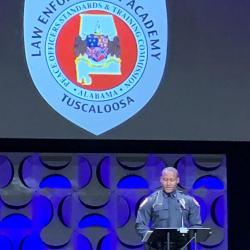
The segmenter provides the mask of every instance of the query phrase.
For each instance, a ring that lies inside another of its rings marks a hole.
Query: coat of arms
[[[121,74],[120,44],[115,25],[112,15],[95,15],[81,14],[80,33],[75,42],[76,66],[77,77],[77,81],[85,85],[90,85],[92,81],[89,74]]]

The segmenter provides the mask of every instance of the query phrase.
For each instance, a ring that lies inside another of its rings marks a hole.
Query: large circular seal
[[[73,95],[87,101],[105,101],[115,99],[127,93],[135,86],[142,76],[147,63],[148,51],[146,39],[142,29],[140,25],[134,17],[126,10],[112,3],[100,4],[96,1],[88,1],[88,3],[82,2],[72,5],[59,14],[50,27],[46,40],[46,59],[49,69],[56,81],[64,90]]]

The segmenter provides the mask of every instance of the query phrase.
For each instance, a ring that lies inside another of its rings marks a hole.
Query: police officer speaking
[[[160,178],[162,189],[155,192],[146,198],[140,205],[137,216],[136,221],[136,230],[141,237],[143,238],[148,231],[157,228],[175,228],[186,227],[199,226],[201,225],[200,212],[200,207],[198,203],[195,199],[190,196],[185,194],[176,189],[179,182],[179,176],[178,172],[175,168],[171,167],[163,168],[162,174]],[[172,246],[171,249],[181,249],[177,246]],[[158,249],[164,249],[163,247]]]

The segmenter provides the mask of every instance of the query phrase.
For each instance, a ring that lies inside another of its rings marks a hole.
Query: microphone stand
[[[185,208],[185,203],[182,201],[178,199],[178,203],[180,204],[181,218],[181,224],[180,233],[185,234],[187,234],[189,230],[184,225],[184,220],[183,211]],[[195,249],[193,250],[197,250],[197,243],[196,232],[192,238],[179,250],[185,250],[185,248],[189,246],[189,245],[194,239],[194,245]]]
[[[183,201],[179,199],[177,200],[180,206],[181,218],[181,222],[180,233],[185,234],[189,233],[188,232],[188,228],[184,226],[184,220],[183,211],[185,208],[185,202],[183,202]],[[185,244],[180,250],[185,250],[185,249],[189,244],[192,240],[192,239],[188,241],[189,242]]]

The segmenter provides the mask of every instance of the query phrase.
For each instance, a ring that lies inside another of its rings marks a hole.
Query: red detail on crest
[[[80,21],[80,16],[78,15],[67,21],[63,28],[60,30],[56,44],[56,49],[57,59],[61,69],[65,75],[70,81],[83,88],[89,90],[106,90],[111,89],[119,85],[127,79],[133,70],[135,66],[137,58],[137,47],[136,40],[133,33],[125,22],[116,16],[114,14],[113,16],[117,31],[118,36],[120,40],[121,54],[121,75],[95,75],[91,74],[92,84],[88,86],[85,85],[83,86],[77,83],[76,76],[76,72],[74,48],[75,38],[79,35]],[[88,11],[84,14],[112,14],[102,11]]]

